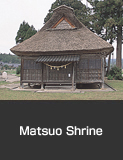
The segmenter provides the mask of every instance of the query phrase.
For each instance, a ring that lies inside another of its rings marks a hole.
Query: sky
[[[42,28],[44,24],[44,19],[46,16],[48,12],[51,7],[52,3],[56,1],[54,0],[1,0],[0,3],[0,53],[8,53],[6,54],[12,53],[9,49],[16,45],[15,38],[19,29],[21,23],[25,20],[30,26],[32,25],[34,26],[36,30],[38,30]],[[82,0],[82,3],[86,4],[86,0]],[[114,59],[116,55],[115,51],[114,50]],[[116,49],[116,43],[115,43],[113,45]]]

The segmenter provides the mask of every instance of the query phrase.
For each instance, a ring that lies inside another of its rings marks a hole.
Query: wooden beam
[[[72,91],[76,90],[74,88],[74,61],[72,64]]]
[[[66,21],[71,25],[71,27],[75,28],[75,27],[66,17],[64,18],[65,20]]]
[[[43,83],[43,63],[41,63],[42,67],[41,68],[41,90],[44,90]]]
[[[22,80],[22,83],[40,83],[41,85],[41,80]]]
[[[23,76],[23,63],[24,61],[21,56],[21,67],[20,80],[20,87],[23,88],[23,82],[22,84]]]
[[[55,28],[64,20],[67,22],[71,25],[71,27],[75,28],[75,27],[67,18],[63,16],[55,25],[54,24],[52,28]]]
[[[51,28],[56,28],[56,26],[60,24],[64,19],[64,17],[63,17]]]
[[[102,57],[102,89],[104,89],[104,57]]]

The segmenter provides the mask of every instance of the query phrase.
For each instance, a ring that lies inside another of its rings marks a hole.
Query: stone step
[[[72,89],[72,86],[45,86],[45,89]],[[75,88],[75,87],[74,86],[74,88]]]
[[[48,86],[72,86],[72,83],[45,83],[47,87]],[[76,85],[76,83],[73,84]]]

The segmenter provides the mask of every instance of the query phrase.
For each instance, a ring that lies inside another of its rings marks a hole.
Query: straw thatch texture
[[[113,47],[107,42],[102,39],[93,33],[88,29],[80,22],[78,20],[75,16],[73,11],[74,10],[69,7],[67,7],[63,5],[54,10],[53,16],[51,18],[42,28],[42,29],[33,36],[27,40],[19,44],[11,49],[12,52],[18,55],[20,55],[23,53],[29,53],[27,54],[34,53],[32,54],[39,53],[57,52],[72,51],[81,51],[81,53],[90,53],[94,50],[96,54],[97,53],[105,51],[109,54],[113,51]],[[53,28],[52,30],[52,26],[56,24],[63,16],[67,18],[76,28],[71,29],[61,29]]]

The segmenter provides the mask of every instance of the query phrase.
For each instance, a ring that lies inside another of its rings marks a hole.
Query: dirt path
[[[7,77],[7,79],[3,79],[1,74],[0,77],[0,81],[12,82],[11,83],[13,82],[20,81],[20,77],[19,77],[14,74],[8,74]]]

